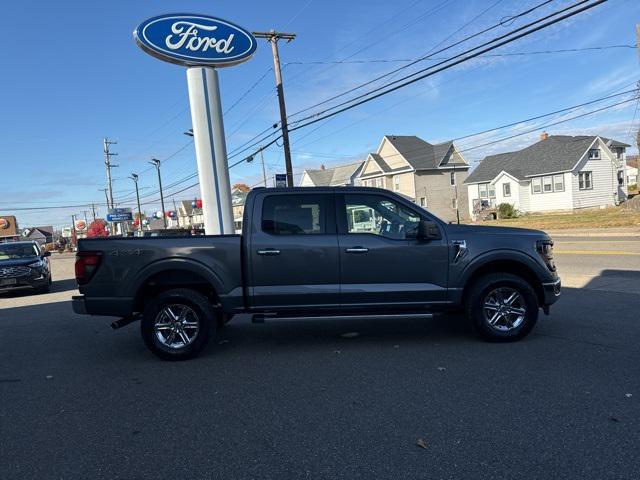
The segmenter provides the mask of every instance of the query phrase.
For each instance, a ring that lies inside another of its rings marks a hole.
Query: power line
[[[638,100],[639,96],[634,98],[625,100],[588,112],[555,122],[543,125],[530,130],[512,135],[496,140],[460,150],[458,152],[464,152],[473,150],[490,145],[531,133],[541,129],[560,124],[600,112],[624,104]]]
[[[380,87],[360,96],[332,107],[308,117],[309,121],[291,128],[292,131],[302,128],[322,120],[336,115],[383,96],[440,72],[446,70],[507,44],[541,30],[573,16],[583,12],[609,0],[596,0],[596,1],[579,9],[525,31],[478,52],[462,57],[454,62],[423,74],[415,78],[408,80],[407,79],[425,71],[419,71],[395,81],[390,84]],[[573,8],[577,5],[581,4],[589,0],[584,0],[553,14],[532,23],[537,23],[568,9]],[[517,29],[507,34],[497,38],[504,38],[522,29]],[[372,96],[367,96],[388,87],[391,87]],[[455,58],[469,52],[463,53],[452,58]],[[471,51],[475,50],[480,47],[474,47]],[[331,112],[331,110],[338,108],[338,110]],[[295,122],[300,123],[305,119]],[[426,70],[433,68],[429,66]],[[361,99],[355,103],[351,102]],[[352,103],[351,105],[346,105],[347,103]],[[493,43],[495,40],[487,43]]]
[[[545,50],[525,52],[517,52],[493,54],[487,54],[482,57],[498,57],[521,56],[545,54],[564,53],[571,53],[589,51],[616,49],[626,48],[629,49],[637,49],[638,47],[634,45],[626,45],[616,45],[600,46],[577,48],[550,50]],[[396,63],[413,61],[417,59],[359,59],[361,60],[343,61],[301,61],[287,62],[286,65],[341,64],[357,64],[380,63]],[[430,60],[445,60],[447,57],[429,57]]]
[[[430,58],[432,56],[445,51],[479,36],[501,26],[504,26],[504,18],[501,21],[474,34],[468,36],[454,43],[434,52],[431,51],[417,59],[413,60],[408,64],[390,71],[364,83],[359,85],[339,94],[335,95],[320,102],[295,112],[289,116],[292,117],[304,112],[325,104],[350,93],[410,67],[420,62]],[[518,18],[526,15],[545,5],[550,3],[555,0],[547,0],[531,8],[509,17],[512,21]],[[520,29],[529,27],[531,23],[520,27]],[[488,43],[491,43],[505,36],[501,36]],[[452,59],[463,54],[459,54],[451,58]],[[474,48],[479,48],[485,44]],[[474,49],[462,53],[470,52]],[[585,2],[590,0],[582,0]],[[348,60],[349,57],[343,60]],[[301,120],[305,120],[307,117]]]
[[[226,110],[223,115],[225,116],[252,92],[261,82],[269,73],[272,69],[270,66],[248,90],[247,90],[228,108]]]
[[[452,139],[451,142],[473,137],[521,124],[573,110],[599,102],[631,93],[637,93],[634,97],[623,101],[565,119],[542,125],[537,126],[530,130],[498,139],[494,141],[460,150],[460,152],[467,151],[475,149],[530,133],[540,129],[568,122],[572,120],[593,114],[627,103],[640,99],[640,91],[637,89],[633,89],[622,92],[605,96],[597,99],[550,112],[491,128],[458,137]],[[411,153],[418,153],[422,151],[426,151],[426,147],[419,147],[421,148],[405,151],[404,155]],[[404,154],[397,153],[388,155],[390,157],[400,156]],[[324,154],[314,153],[314,155],[325,155],[331,158],[332,154]]]

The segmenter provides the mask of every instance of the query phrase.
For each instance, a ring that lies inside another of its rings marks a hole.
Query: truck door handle
[[[273,256],[278,255],[280,254],[280,250],[271,248],[267,249],[258,250],[257,253],[259,255]]]
[[[346,251],[346,253],[368,253],[369,249],[364,247],[358,247],[347,248]]]

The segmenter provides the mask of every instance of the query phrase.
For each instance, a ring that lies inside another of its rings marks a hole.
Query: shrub
[[[518,217],[518,212],[513,204],[507,203],[500,203],[497,208],[499,219],[509,219]]]

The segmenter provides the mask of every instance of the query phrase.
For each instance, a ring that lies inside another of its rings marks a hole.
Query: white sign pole
[[[231,194],[223,120],[217,71],[213,68],[207,67],[189,67],[187,71],[188,87],[194,140],[203,210],[205,234],[233,234],[234,230]]]

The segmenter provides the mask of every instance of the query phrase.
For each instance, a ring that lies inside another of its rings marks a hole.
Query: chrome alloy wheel
[[[159,342],[163,345],[172,349],[178,349],[183,348],[192,343],[198,335],[200,324],[198,316],[192,308],[183,304],[170,304],[163,307],[157,315],[154,322],[154,332]]]
[[[501,287],[493,290],[484,298],[483,305],[484,318],[491,327],[500,331],[507,332],[517,328],[523,323],[526,315],[526,304],[524,298],[516,289],[509,287]]]

